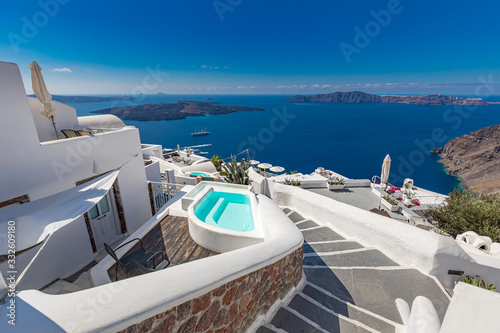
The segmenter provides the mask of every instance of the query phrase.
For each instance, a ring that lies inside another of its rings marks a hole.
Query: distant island
[[[449,96],[438,94],[415,96],[379,95],[366,93],[359,91],[353,91],[351,92],[336,92],[327,94],[307,95],[298,95],[284,100],[281,102],[286,102],[303,103],[307,102],[318,103],[395,103],[421,105],[488,105],[487,102],[480,98],[465,98]]]
[[[110,108],[96,111],[92,111],[92,113],[107,114],[112,114],[123,120],[151,121],[164,120],[173,120],[184,119],[189,116],[219,115],[233,113],[239,111],[265,111],[264,109],[252,107],[240,106],[224,106],[217,102],[178,101],[174,103],[162,103],[146,104],[134,106],[126,106]]]
[[[439,148],[433,149],[433,152],[438,154],[441,158],[440,162],[444,164],[447,172],[460,178],[463,182],[464,187],[481,194],[486,193],[500,193],[500,125],[496,125],[487,127],[463,136],[451,139],[443,148]]]
[[[95,96],[79,96],[57,95],[52,95],[52,100],[57,101],[63,103],[93,103],[97,102],[118,101],[131,101],[136,99],[131,96],[111,96],[107,97]],[[27,96],[31,97],[37,97],[33,94]]]

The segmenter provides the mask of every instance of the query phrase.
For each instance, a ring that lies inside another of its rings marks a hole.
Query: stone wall
[[[223,285],[199,297],[186,302],[137,324],[131,326],[120,332],[124,333],[139,332],[183,332],[210,332],[214,333],[229,332],[245,332],[259,315],[265,314],[276,301],[285,297],[292,287],[297,286],[302,277],[303,246],[287,256],[272,264]]]

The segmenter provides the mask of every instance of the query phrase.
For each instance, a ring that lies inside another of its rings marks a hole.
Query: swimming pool
[[[219,252],[227,252],[264,241],[265,229],[261,221],[260,214],[257,213],[258,201],[250,186],[222,183],[202,182],[186,196],[186,200],[189,230],[191,236],[195,242],[208,249]]]
[[[209,174],[210,173],[200,172],[190,172],[190,175],[196,177],[200,175],[203,177],[209,178],[213,178],[213,175]]]
[[[210,225],[234,231],[246,232],[254,230],[253,218],[250,199],[246,195],[239,193],[222,192],[216,191],[211,191],[204,199],[196,205],[194,210],[197,217],[202,221]]]

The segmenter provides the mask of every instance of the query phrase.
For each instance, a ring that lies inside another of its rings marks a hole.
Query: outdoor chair
[[[150,273],[164,269],[168,267],[173,267],[174,265],[169,260],[167,256],[164,260],[163,256],[163,252],[162,254],[162,260],[157,266],[152,268],[140,263],[136,261],[134,261],[134,262],[136,266],[142,274]]]
[[[161,260],[163,261],[159,264],[166,265],[162,262],[167,261],[168,261],[167,266],[170,262],[168,260],[164,260],[164,256],[162,252],[159,251],[154,253],[150,251],[145,250],[142,243],[142,240],[138,238],[135,238],[121,245],[113,250],[108,244],[104,243],[105,251],[116,261],[115,270],[116,282],[118,279],[118,265],[122,268],[128,278],[137,267],[136,263],[147,266],[148,261],[153,263],[153,268],[156,268],[155,257],[156,255],[161,254]],[[116,251],[129,243],[138,241],[140,245],[139,249],[124,257],[120,258],[116,255]]]
[[[64,129],[60,131],[65,135],[66,138],[70,138],[77,137],[79,136],[77,132],[73,130],[68,129]]]
[[[78,130],[75,132],[79,135],[77,136],[89,136],[93,134],[89,131],[82,130]]]

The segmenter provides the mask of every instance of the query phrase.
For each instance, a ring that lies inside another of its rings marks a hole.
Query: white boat
[[[198,131],[194,132],[190,135],[194,136],[205,136],[210,134],[210,132],[206,131],[206,127],[205,129],[202,129]]]

